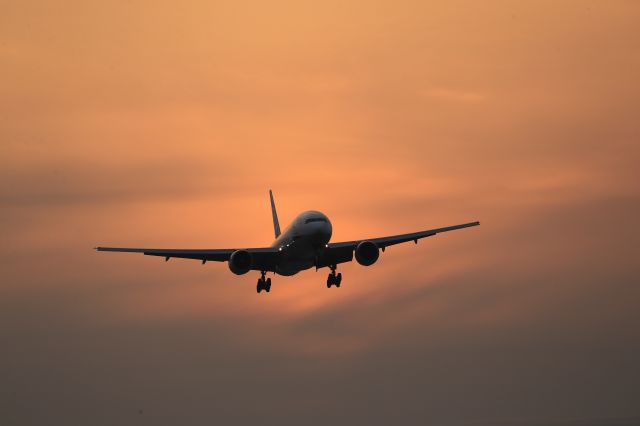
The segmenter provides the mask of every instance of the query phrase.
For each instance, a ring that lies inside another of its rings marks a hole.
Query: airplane
[[[478,221],[451,226],[392,236],[331,243],[332,225],[327,216],[319,211],[310,210],[299,214],[285,230],[281,233],[272,190],[269,191],[275,240],[270,247],[217,249],[161,249],[137,248],[96,247],[96,251],[115,252],[133,252],[147,255],[164,257],[166,262],[171,258],[199,259],[204,265],[207,261],[228,262],[229,270],[237,275],[243,275],[252,270],[259,271],[261,275],[257,282],[257,294],[262,291],[271,292],[271,278],[266,278],[267,271],[284,276],[291,276],[313,267],[317,270],[326,267],[330,269],[326,284],[328,289],[333,286],[340,287],[343,275],[335,272],[338,264],[352,261],[354,257],[358,263],[364,266],[371,266],[378,260],[380,253],[390,246],[411,241],[417,244],[418,240],[441,233],[481,225]]]

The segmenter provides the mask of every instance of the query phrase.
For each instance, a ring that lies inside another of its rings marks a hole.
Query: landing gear
[[[331,288],[332,285],[335,285],[336,287],[340,287],[342,279],[342,277],[341,273],[336,274],[336,270],[337,266],[336,265],[332,265],[330,266],[331,272],[328,276],[327,281],[327,288]]]
[[[267,291],[265,292],[270,292],[271,284],[271,278],[265,279],[266,271],[261,271],[261,278],[258,278],[256,290],[257,288],[257,293],[259,293],[263,290]]]

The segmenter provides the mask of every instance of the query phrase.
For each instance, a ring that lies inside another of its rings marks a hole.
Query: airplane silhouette
[[[263,290],[270,293],[271,285],[271,278],[266,278],[266,272],[272,272],[287,277],[315,266],[316,270],[327,266],[331,271],[327,279],[327,288],[334,286],[340,287],[343,274],[335,272],[338,264],[352,261],[354,256],[359,264],[369,267],[378,260],[380,251],[391,245],[412,241],[417,244],[419,239],[450,231],[479,225],[479,221],[399,235],[333,243],[329,243],[332,233],[332,226],[327,216],[318,211],[306,211],[298,215],[288,227],[281,233],[272,190],[269,191],[275,236],[275,240],[270,247],[218,249],[161,249],[137,248],[96,247],[96,251],[121,252],[134,252],[152,256],[162,256],[167,261],[171,258],[184,258],[201,260],[203,264],[208,261],[227,262],[232,273],[239,275],[245,274],[252,270],[260,271],[261,276],[258,280],[256,289],[259,294]]]

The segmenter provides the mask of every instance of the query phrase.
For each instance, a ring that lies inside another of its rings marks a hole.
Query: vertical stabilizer
[[[274,228],[275,236],[277,239],[280,236],[281,232],[277,214],[274,200],[273,195],[271,190],[269,190],[270,199],[272,215]]]

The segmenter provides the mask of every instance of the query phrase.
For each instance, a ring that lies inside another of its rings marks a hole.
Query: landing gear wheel
[[[327,288],[329,288],[334,285],[337,287],[340,287],[342,279],[342,274],[340,273],[336,274],[336,265],[332,265],[330,266],[331,272],[328,276],[327,281]]]
[[[335,276],[333,274],[329,274],[327,280],[327,288],[331,288],[331,286],[335,284]]]
[[[261,271],[261,276],[258,280],[256,290],[257,288],[257,293],[259,293],[263,290],[267,291],[265,292],[270,292],[271,284],[271,278],[267,279],[265,279],[266,271]]]

